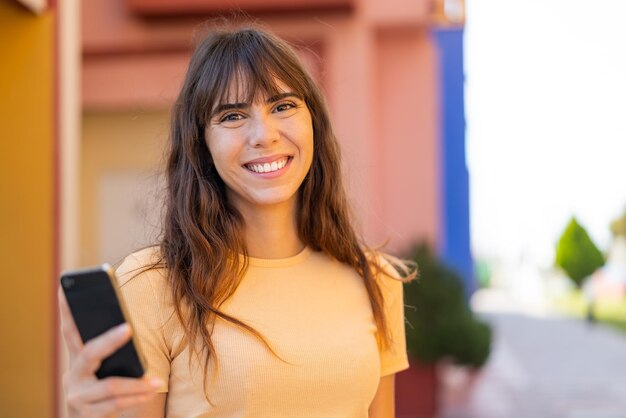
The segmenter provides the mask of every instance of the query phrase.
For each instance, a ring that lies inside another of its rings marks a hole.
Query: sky
[[[465,39],[467,162],[470,175],[470,199],[472,247],[475,257],[510,261],[523,260],[545,269],[553,264],[555,244],[571,217],[575,215],[603,251],[608,250],[611,242],[609,223],[626,209],[626,22],[626,0],[467,0]]]

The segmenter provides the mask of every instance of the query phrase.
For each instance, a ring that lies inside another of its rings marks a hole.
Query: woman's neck
[[[298,236],[295,213],[295,204],[286,204],[269,207],[257,207],[252,210],[241,210],[242,214],[245,220],[245,239],[249,257],[268,259],[277,259],[295,256],[303,250],[304,245]]]

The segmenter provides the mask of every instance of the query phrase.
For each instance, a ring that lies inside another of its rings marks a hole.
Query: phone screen
[[[115,279],[111,268],[107,264],[102,267],[91,269],[65,273],[61,278],[61,284],[71,312],[83,342],[87,342],[115,326],[127,322],[125,318],[113,284]],[[110,376],[141,377],[144,373],[144,368],[132,339],[109,357],[104,360],[95,375],[99,378]]]

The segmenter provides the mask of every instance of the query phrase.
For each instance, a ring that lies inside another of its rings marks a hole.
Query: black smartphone
[[[132,327],[121,297],[118,291],[117,282],[114,271],[110,265],[104,263],[101,267],[66,272],[60,277],[61,286],[63,290],[75,323],[82,339],[85,343],[117,325],[127,322]],[[145,363],[133,335],[132,339],[117,351],[103,361],[95,375],[100,379],[110,376],[139,377],[143,376],[145,368]]]

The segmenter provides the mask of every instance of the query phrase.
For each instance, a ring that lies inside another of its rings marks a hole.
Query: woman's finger
[[[150,394],[146,394],[123,396],[110,399],[93,404],[85,409],[86,416],[95,417],[105,417],[114,416],[113,414],[133,407],[141,404],[151,399],[154,395],[154,393]]]
[[[150,400],[156,393],[148,393],[146,394],[137,394],[106,399],[99,402],[75,405],[68,403],[68,410],[71,416],[72,415],[84,417],[101,418],[115,417],[118,413]]]
[[[74,321],[63,291],[59,285],[58,290],[58,300],[60,315],[62,333],[70,354],[70,361],[74,358],[83,347],[83,343]]]
[[[127,323],[123,323],[88,341],[78,355],[76,359],[75,370],[80,375],[91,375],[97,371],[103,360],[112,354],[128,342],[131,336],[130,328]]]
[[[77,407],[81,405],[92,404],[113,399],[122,396],[147,395],[155,393],[156,391],[163,383],[159,378],[146,379],[115,377],[110,377],[102,380],[94,380],[68,391],[67,396],[67,401],[69,405]]]
[[[162,379],[154,378],[150,379],[142,378],[109,377],[101,380],[96,380],[82,388],[79,388],[77,393],[72,394],[82,403],[87,402],[92,403],[110,399],[115,397],[137,395],[150,394],[155,393],[157,389],[163,385]]]

